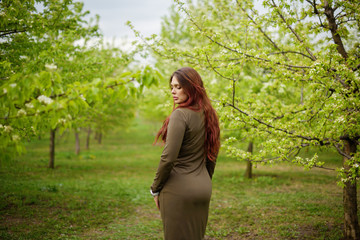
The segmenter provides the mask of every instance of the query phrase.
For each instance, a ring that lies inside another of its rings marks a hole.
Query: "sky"
[[[132,31],[129,27],[125,25],[127,21],[131,21],[134,27],[145,36],[149,36],[152,34],[160,34],[162,17],[168,14],[170,6],[173,2],[173,0],[81,0],[84,4],[84,10],[90,10],[90,16],[95,16],[97,13],[100,17],[99,25],[106,41],[111,41],[115,38],[115,44],[120,43],[126,38],[130,42],[135,39],[134,33]]]

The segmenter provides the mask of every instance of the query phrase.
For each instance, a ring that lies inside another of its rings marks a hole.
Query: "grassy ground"
[[[1,160],[0,177],[0,239],[162,239],[162,227],[159,213],[156,209],[148,190],[154,176],[162,149],[151,144],[153,140],[153,127],[143,124],[136,124],[127,131],[114,132],[105,138],[101,145],[93,143],[90,151],[83,151],[80,156],[75,156],[72,136],[64,137],[56,144],[56,169],[48,169],[48,140],[44,139],[29,143],[27,154],[11,161]],[[255,177],[252,181],[243,178],[245,164],[220,155],[213,181],[213,191],[206,239],[340,239],[342,235],[342,189],[336,186],[336,173],[322,170],[305,171],[300,168],[287,165],[270,167],[260,166],[254,169]]]

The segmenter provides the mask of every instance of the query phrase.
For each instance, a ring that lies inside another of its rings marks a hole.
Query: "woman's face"
[[[184,92],[183,88],[180,85],[176,77],[174,76],[173,75],[171,82],[170,87],[171,85],[171,92],[173,96],[174,102],[176,104],[180,104],[184,102],[188,99],[188,97]]]

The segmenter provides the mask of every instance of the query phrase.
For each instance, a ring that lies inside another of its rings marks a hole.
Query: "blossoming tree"
[[[148,82],[143,82],[143,78],[152,78],[154,72],[147,70],[130,72],[125,66],[131,61],[131,56],[113,48],[102,48],[101,39],[96,22],[86,21],[84,17],[89,13],[83,10],[83,4],[72,0],[60,1],[49,1],[43,0],[35,1],[5,0],[0,2],[0,46],[2,57],[0,63],[0,158],[2,159],[23,151],[22,143],[41,133],[51,131],[51,139],[54,139],[55,129],[64,129],[78,126],[86,119],[94,120],[100,114],[93,114],[100,109],[106,109],[107,103],[121,108],[121,103],[126,103],[125,99],[135,95]],[[54,167],[54,141],[51,142],[49,167]],[[136,80],[141,87],[137,87],[133,84]],[[110,111],[100,111],[106,115]]]
[[[173,45],[155,35],[150,45],[154,52],[165,57],[176,58],[211,70],[223,81],[227,81],[231,87],[223,89],[226,96],[219,98],[220,106],[224,107],[221,113],[222,122],[234,129],[250,129],[242,135],[253,136],[262,139],[257,154],[250,154],[237,146],[241,138],[231,137],[223,144],[230,155],[241,160],[249,159],[253,162],[267,163],[290,162],[310,169],[314,167],[327,168],[315,154],[312,158],[302,158],[297,154],[305,148],[333,148],[342,160],[343,167],[338,169],[340,178],[339,183],[343,188],[344,224],[344,238],[349,239],[359,239],[360,235],[357,212],[357,201],[356,182],[359,176],[360,151],[358,151],[360,134],[360,93],[359,88],[360,50],[359,46],[360,8],[358,1],[335,0],[331,1],[307,0],[266,0],[261,2],[248,0],[240,1],[211,0],[207,1],[186,2],[176,1],[181,12],[186,18],[194,36],[200,39],[195,47],[187,48],[185,44]]]

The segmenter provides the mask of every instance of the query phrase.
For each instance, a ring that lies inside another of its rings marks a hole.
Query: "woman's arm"
[[[179,109],[177,109],[171,114],[168,126],[165,146],[161,156],[161,158],[155,178],[153,183],[151,187],[152,192],[155,193],[160,192],[167,180],[169,176],[175,162],[178,156],[182,143],[186,128],[185,114]]]

